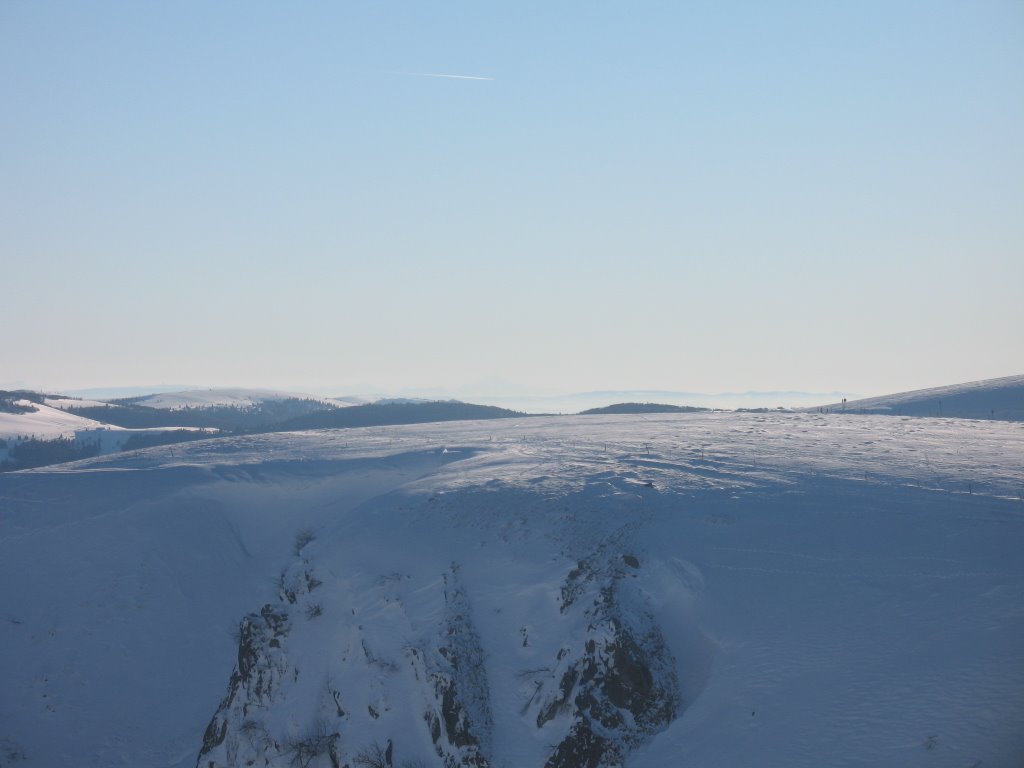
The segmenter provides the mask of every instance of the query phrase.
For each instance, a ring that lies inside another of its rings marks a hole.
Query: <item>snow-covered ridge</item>
[[[1018,375],[892,394],[876,397],[829,404],[808,410],[825,410],[861,414],[893,414],[897,415],[951,417],[1024,421],[1024,374]]]
[[[230,407],[248,407],[266,402],[294,399],[310,400],[337,407],[345,407],[360,403],[360,398],[327,398],[301,393],[280,390],[241,388],[212,388],[153,394],[130,399],[132,403],[153,408],[174,410],[185,408]]]
[[[78,408],[97,407],[104,407],[110,405],[105,401],[80,398],[67,397],[66,396],[48,396],[44,398],[43,403],[48,406],[62,410]]]

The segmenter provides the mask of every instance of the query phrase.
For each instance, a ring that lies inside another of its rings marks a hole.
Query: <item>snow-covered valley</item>
[[[224,437],[0,475],[0,575],[6,588],[0,609],[0,766],[363,765],[378,757],[394,766],[748,766],[1019,766],[1024,752],[1024,425],[1012,422],[806,413],[700,413],[536,418]]]

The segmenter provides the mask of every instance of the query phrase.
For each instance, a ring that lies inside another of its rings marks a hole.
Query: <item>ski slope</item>
[[[395,765],[484,758],[492,766],[549,766],[582,717],[571,699],[560,703],[559,687],[621,623],[647,642],[644,657],[658,701],[647,726],[628,719],[605,734],[628,766],[1019,766],[1024,753],[1024,426],[1009,422],[806,413],[701,413],[539,418],[233,437],[146,450],[0,477],[0,639],[0,762],[28,766],[196,766],[238,764],[257,752],[273,766],[293,764],[287,748],[322,723],[348,765],[362,749],[391,740]],[[442,687],[453,683],[473,742],[432,738],[429,723]],[[593,606],[614,597],[614,622]],[[332,765],[325,751],[310,766]]]

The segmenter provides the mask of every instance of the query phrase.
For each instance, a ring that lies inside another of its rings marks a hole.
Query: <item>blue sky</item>
[[[874,393],[1024,372],[1024,6],[1020,2],[712,3],[349,2],[345,3],[58,3],[9,0],[0,6],[0,250],[3,259],[1,383],[63,388],[168,382],[283,387],[322,391],[558,392],[633,388],[701,391],[793,389]],[[436,79],[407,73],[469,74],[491,80]]]

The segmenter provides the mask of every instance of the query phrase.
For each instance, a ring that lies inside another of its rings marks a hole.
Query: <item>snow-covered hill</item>
[[[860,414],[882,414],[1024,421],[1024,375],[1012,376],[900,393],[851,401],[835,403],[810,409]]]
[[[567,394],[546,394],[495,395],[491,392],[461,393],[460,398],[466,401],[502,407],[533,414],[565,414],[576,413],[620,403],[657,403],[688,407],[731,410],[761,408],[804,408],[830,399],[853,395],[846,392],[758,391],[710,393],[658,390],[605,390]],[[438,393],[439,397],[451,397],[451,394]]]
[[[30,447],[34,449],[28,467],[68,460],[66,453],[73,453],[74,457],[110,453],[132,445],[131,439],[177,432],[188,432],[197,436],[218,431],[176,426],[130,429],[86,417],[63,409],[74,407],[90,407],[84,401],[39,395],[36,401],[24,399],[13,400],[13,407],[0,411],[0,470],[9,468],[8,460],[15,467],[26,465],[18,452]],[[68,441],[79,450],[61,450],[61,445],[54,445],[54,441]],[[114,409],[103,404],[105,410]]]
[[[224,407],[249,407],[260,403],[293,399],[312,400],[339,407],[349,406],[360,402],[360,398],[324,398],[306,394],[277,390],[242,388],[212,388],[161,393],[132,398],[133,403],[147,407],[172,410],[185,408]]]
[[[372,757],[392,766],[710,766],[1018,766],[1024,749],[1020,726],[1024,712],[1024,425],[1004,422],[783,413],[706,413],[543,418],[260,435],[210,440],[0,476],[0,661],[0,762],[45,766],[366,765]]]
[[[104,401],[89,399],[68,397],[57,395],[45,397],[43,401],[45,405],[62,410],[93,407],[105,407],[109,404]]]
[[[0,439],[9,440],[21,437],[29,438],[33,436],[37,439],[53,439],[63,437],[72,437],[79,433],[89,432],[103,429],[108,426],[100,422],[65,412],[55,407],[19,399],[16,403],[29,410],[16,413],[0,411]]]

